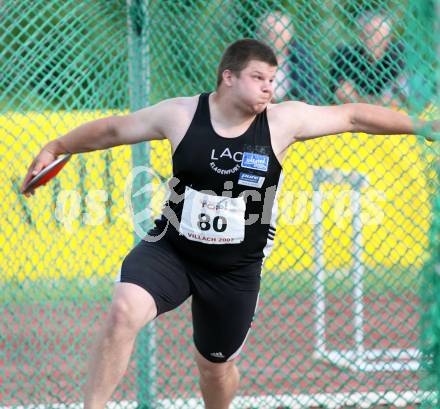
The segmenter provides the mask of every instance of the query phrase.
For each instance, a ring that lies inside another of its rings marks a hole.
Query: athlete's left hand
[[[433,120],[435,121],[431,121],[426,124],[426,131],[422,133],[424,134],[425,140],[430,141],[428,142],[440,141],[440,120]]]

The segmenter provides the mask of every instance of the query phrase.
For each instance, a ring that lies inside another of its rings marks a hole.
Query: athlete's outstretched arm
[[[47,145],[55,154],[88,152],[98,150],[107,149],[116,146],[128,144],[133,144],[144,141],[163,139],[165,138],[161,130],[161,126],[169,113],[167,100],[161,103],[123,116],[113,116],[89,122],[82,125],[76,128],[64,135],[52,141]]]
[[[173,107],[173,100],[166,100],[156,105],[142,109],[136,112],[121,116],[113,116],[88,122],[76,128],[64,135],[51,141],[43,147],[32,163],[29,168],[21,189],[22,191],[30,178],[55,160],[59,155],[67,153],[77,153],[88,152],[105,149],[121,145],[138,143],[138,142],[161,139],[166,139],[162,128],[169,120]]]
[[[289,118],[287,124],[293,136],[292,142],[302,141],[328,135],[333,135],[345,132],[362,132],[370,134],[386,135],[401,134],[419,134],[431,140],[433,132],[437,134],[440,130],[440,121],[427,122],[419,120],[414,120],[406,114],[380,106],[361,103],[353,103],[334,106],[314,106],[299,102],[290,101],[282,104],[283,116]]]

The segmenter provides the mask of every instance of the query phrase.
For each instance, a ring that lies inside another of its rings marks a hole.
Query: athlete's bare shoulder
[[[165,100],[157,104],[157,108],[162,110],[164,115],[168,119],[161,122],[162,131],[166,138],[171,142],[173,149],[180,143],[189,127],[196,110],[199,98],[199,94],[194,96],[184,97],[178,97]]]
[[[284,157],[286,150],[295,139],[295,136],[299,130],[301,125],[301,119],[302,113],[306,104],[299,101],[287,101],[274,104],[269,104],[267,108],[267,115],[271,136],[272,145],[278,158]]]
[[[191,109],[191,107],[196,106],[197,106],[199,95],[193,95],[195,96],[190,96],[176,97],[168,99],[162,101],[157,105],[161,105],[170,109],[184,110]]]
[[[268,119],[274,119],[278,120],[289,119],[292,117],[292,113],[295,114],[300,114],[307,106],[305,102],[289,100],[284,102],[269,104],[267,108],[268,114]]]
[[[167,119],[166,123],[181,119],[182,115],[184,117],[191,114],[196,109],[198,98],[198,96],[192,96],[188,97],[177,97],[163,100],[149,107],[144,109],[145,115],[146,116],[150,115],[152,110],[162,118],[166,117]]]
[[[145,141],[168,139],[175,147],[177,142],[181,139],[188,128],[197,106],[197,96],[168,99],[125,115],[113,116],[109,120],[118,145],[129,144],[133,144]]]

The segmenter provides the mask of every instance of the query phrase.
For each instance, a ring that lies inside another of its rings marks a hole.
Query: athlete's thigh
[[[192,308],[195,346],[202,356],[212,362],[224,362],[234,359],[240,352],[244,344],[256,310],[260,285],[261,269],[261,261],[239,269],[222,274],[215,274],[204,272],[199,272],[190,275],[193,287]]]
[[[121,267],[119,281],[123,283],[130,283],[138,285],[148,292],[153,298],[156,305],[158,315],[171,310],[175,308],[185,301],[190,295],[190,284],[187,273],[187,266],[184,260],[176,253],[174,249],[164,238],[155,242],[149,242],[142,239],[131,251],[124,260]]]

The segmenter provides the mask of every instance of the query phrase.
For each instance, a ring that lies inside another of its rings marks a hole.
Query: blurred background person
[[[293,99],[303,101],[310,104],[319,104],[322,87],[320,84],[320,75],[317,69],[316,60],[314,55],[310,48],[297,36],[289,15],[279,11],[271,11],[262,16],[259,21],[257,35],[264,41],[268,42],[274,49],[276,53],[279,65],[275,80],[275,87],[274,98],[276,102],[288,99]]]
[[[330,71],[332,93],[335,101],[340,103],[355,102],[367,102],[381,104],[389,104],[394,101],[397,103],[405,98],[407,91],[406,80],[403,74],[404,66],[403,53],[404,49],[402,44],[394,39],[392,23],[388,17],[380,13],[368,12],[360,16],[357,21],[361,30],[356,44],[340,46],[334,54]]]

